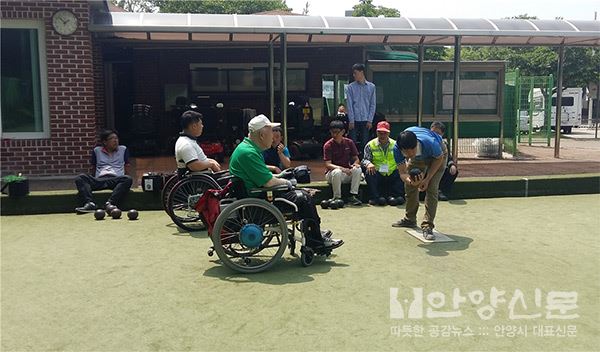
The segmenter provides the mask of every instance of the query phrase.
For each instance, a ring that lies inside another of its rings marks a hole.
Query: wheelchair
[[[207,189],[221,189],[228,181],[228,170],[224,170],[217,172],[206,171],[196,172],[191,172],[187,170],[179,170],[170,176],[164,184],[161,194],[164,210],[170,216],[172,220],[177,226],[186,231],[200,231],[206,229],[206,225],[201,220],[200,216],[194,207],[198,200]]]
[[[232,270],[244,273],[258,273],[268,269],[278,262],[287,248],[292,256],[296,257],[296,242],[300,243],[300,259],[301,265],[307,267],[313,263],[315,256],[330,256],[332,249],[323,247],[313,248],[307,245],[307,240],[304,234],[312,225],[309,220],[299,219],[297,206],[292,201],[278,196],[290,190],[287,185],[270,188],[259,188],[246,191],[243,183],[240,179],[233,177],[224,189],[208,191],[204,198],[214,198],[214,206],[218,206],[220,211],[216,219],[208,219],[206,210],[209,205],[200,210],[200,215],[208,225],[209,232],[213,245],[208,251],[208,255],[212,257],[215,252],[223,264]]]

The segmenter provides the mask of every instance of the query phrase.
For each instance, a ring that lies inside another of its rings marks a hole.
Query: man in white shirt
[[[175,146],[175,154],[178,170],[181,174],[188,170],[192,172],[210,170],[216,172],[221,170],[220,164],[215,160],[207,157],[197,142],[197,138],[201,135],[203,131],[202,114],[190,110],[183,113],[181,117],[181,122],[182,130]]]

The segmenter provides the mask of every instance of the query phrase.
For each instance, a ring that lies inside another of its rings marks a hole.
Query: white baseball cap
[[[248,124],[248,128],[250,132],[254,132],[259,130],[267,126],[275,127],[280,126],[280,123],[275,123],[270,121],[265,115],[261,114],[259,115],[254,117],[250,120]]]

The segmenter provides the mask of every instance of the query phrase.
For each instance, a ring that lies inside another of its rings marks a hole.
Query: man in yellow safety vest
[[[386,121],[380,121],[377,125],[376,131],[378,137],[368,142],[364,149],[364,157],[362,163],[366,170],[365,175],[369,190],[369,205],[398,205],[404,203],[404,188],[397,169],[393,151],[396,141],[388,137],[390,134],[390,124]]]

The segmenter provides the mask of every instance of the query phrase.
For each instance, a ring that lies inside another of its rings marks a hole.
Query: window
[[[460,112],[466,114],[480,115],[491,114],[497,114],[498,88],[498,73],[487,71],[474,71],[470,72],[465,72],[461,75],[460,86]],[[438,101],[438,112],[444,114],[451,114],[453,107],[453,72],[440,72],[439,76],[440,84],[438,88],[440,94],[442,98]]]
[[[190,63],[191,83],[191,92],[196,93],[227,92],[268,92],[268,69],[266,64],[256,63],[236,63],[208,64]],[[306,63],[289,63],[287,73],[287,91],[303,92],[306,91],[307,72],[308,66]],[[279,64],[275,64],[274,71],[274,90],[280,90],[280,75]]]
[[[416,116],[418,101],[417,97],[418,89],[418,76],[416,72],[373,72],[373,81],[376,85],[377,111],[387,115],[403,115]],[[434,72],[423,72],[423,81],[424,85],[423,90],[423,110],[424,114],[433,114],[434,102],[434,86],[435,76]]]
[[[572,97],[561,97],[561,106],[573,106],[574,104],[574,98]],[[557,99],[558,98],[554,97],[552,99],[552,106],[556,106]]]
[[[230,91],[245,92],[265,92],[267,88],[267,72],[263,69],[231,69],[229,72],[229,83]]]
[[[44,26],[43,22],[33,21],[21,21],[3,20],[1,31],[1,111],[0,115],[2,138],[49,138],[48,106],[45,51]]]
[[[197,92],[226,92],[228,88],[227,85],[227,71],[216,68],[196,68],[191,71],[191,83],[192,91]]]

